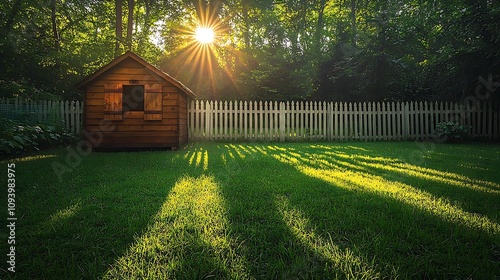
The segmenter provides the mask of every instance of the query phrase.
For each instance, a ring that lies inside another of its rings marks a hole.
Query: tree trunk
[[[57,26],[56,4],[56,0],[51,0],[51,19],[52,29],[54,41],[54,46],[57,52],[60,48],[60,38]]]
[[[143,25],[142,27],[142,31],[138,39],[138,51],[141,52],[144,50],[144,42],[148,37],[150,34],[150,25],[149,21],[150,19],[151,5],[150,0],[146,0],[144,1],[145,7],[145,12]]]
[[[116,34],[115,53],[115,57],[119,56],[121,54],[120,51],[120,47],[122,43],[123,39],[122,34],[123,30],[122,29],[122,0],[116,0],[115,2],[116,22]]]
[[[356,24],[356,2],[355,0],[351,0],[351,4],[350,6],[351,10],[350,14],[351,20],[351,42],[354,47],[356,46],[356,35],[357,31]]]
[[[323,32],[324,22],[324,12],[326,5],[326,0],[320,0],[320,4],[318,13],[318,17],[314,39],[315,39],[314,45],[315,47],[315,54],[313,54],[317,57],[320,57],[321,49],[321,40]]]
[[[11,28],[13,27],[15,19],[17,15],[20,11],[22,7],[21,8],[22,1],[20,0],[16,0],[12,6],[12,8],[10,12],[7,17],[7,19],[5,22],[3,30],[0,32],[7,34],[8,34]]]
[[[128,0],[128,12],[127,31],[127,35],[126,39],[127,47],[128,50],[132,50],[132,44],[133,24],[133,18],[134,4],[134,0]]]
[[[248,14],[248,4],[246,0],[243,0],[242,3],[242,15],[244,24],[243,37],[246,51],[247,50],[250,48],[250,43],[249,32],[250,26]]]

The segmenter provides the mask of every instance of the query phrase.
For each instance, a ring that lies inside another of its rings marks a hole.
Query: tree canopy
[[[457,100],[475,91],[479,76],[500,81],[500,0],[460,0],[438,1],[407,0],[403,1],[371,0],[129,0],[104,1],[94,0],[7,0],[0,3],[1,24],[0,33],[0,97],[20,96],[33,99],[82,99],[81,93],[74,88],[75,83],[127,50],[131,50],[186,84],[202,99],[302,100],[365,101],[394,100]],[[197,26],[212,28],[215,35],[214,43],[201,44],[193,38]]]

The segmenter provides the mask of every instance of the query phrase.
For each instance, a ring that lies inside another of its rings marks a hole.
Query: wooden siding
[[[120,84],[104,84],[104,96],[103,101],[104,107],[104,119],[111,120],[122,120],[122,97],[121,97],[123,90],[123,86]]]
[[[171,83],[163,79],[132,59],[126,59],[103,74],[88,84],[86,88],[84,113],[85,119],[85,129],[90,132],[102,132],[103,137],[101,142],[94,146],[105,148],[140,147],[178,147],[180,143],[186,143],[188,138],[187,127],[187,97],[182,93]],[[110,128],[106,131],[102,131],[102,122],[105,118],[105,85],[113,84],[122,85],[131,85],[132,79],[136,85],[154,85],[155,91],[162,96],[152,96],[155,102],[154,107],[145,107],[145,111],[123,111],[121,120],[107,120]]]
[[[179,130],[179,144],[184,144],[188,142],[188,102],[187,97],[181,94],[179,94],[179,102],[178,106],[179,110],[178,124]]]
[[[161,120],[163,111],[162,106],[162,84],[145,84],[144,101],[144,120]]]

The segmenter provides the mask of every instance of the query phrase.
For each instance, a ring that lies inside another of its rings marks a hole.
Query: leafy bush
[[[18,154],[43,148],[53,147],[71,143],[75,141],[76,137],[66,131],[62,125],[38,124],[27,121],[11,120],[4,118],[0,118],[0,155],[13,154]]]
[[[436,127],[434,134],[434,138],[440,140],[440,142],[458,142],[462,141],[466,139],[471,126],[460,125],[459,123],[455,122],[440,122]]]

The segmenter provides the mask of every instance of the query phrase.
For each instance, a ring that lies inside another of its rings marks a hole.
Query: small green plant
[[[471,126],[462,125],[457,122],[440,122],[436,127],[434,134],[434,138],[442,141],[440,142],[448,142],[446,143],[455,142],[459,142],[465,140],[470,130]]]
[[[33,123],[29,121],[11,120],[4,118],[0,118],[0,155],[13,154],[20,154],[26,152],[43,148],[54,147],[74,142],[76,138],[71,134],[65,130],[63,126],[57,125],[43,124]]]

